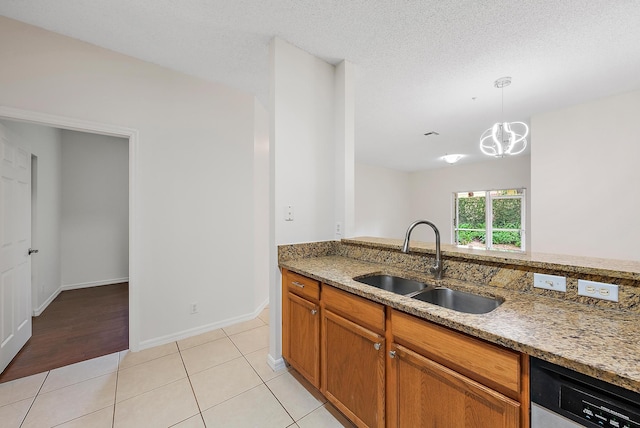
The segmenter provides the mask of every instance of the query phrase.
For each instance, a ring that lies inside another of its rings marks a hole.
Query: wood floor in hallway
[[[23,348],[0,376],[0,383],[9,381],[89,359],[128,349],[129,326],[128,301],[128,282],[61,292],[39,317],[33,317],[33,335]]]

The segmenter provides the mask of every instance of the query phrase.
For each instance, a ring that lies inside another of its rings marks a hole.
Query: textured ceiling
[[[443,166],[439,158],[446,153],[466,153],[463,163],[485,160],[478,147],[478,136],[501,116],[501,93],[492,84],[500,76],[512,76],[513,84],[504,90],[504,116],[508,121],[527,120],[535,114],[618,93],[640,88],[640,0],[591,1],[569,0],[502,1],[299,0],[228,0],[0,0],[0,14],[157,64],[254,93],[267,106],[268,94],[268,44],[275,35],[333,64],[346,59],[356,64],[356,159],[361,162],[406,170],[417,170]],[[437,131],[440,136],[423,137],[427,131]]]

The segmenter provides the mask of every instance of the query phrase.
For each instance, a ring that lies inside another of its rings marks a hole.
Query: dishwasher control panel
[[[531,356],[530,361],[530,384],[531,402],[547,410],[544,417],[534,418],[532,413],[531,428],[550,428],[558,426],[573,426],[572,421],[578,426],[594,428],[640,428],[640,393],[626,389],[620,387],[552,363]]]
[[[611,400],[604,400],[580,389],[576,386],[561,385],[560,390],[560,408],[593,423],[598,426],[614,428],[640,428],[640,415],[631,410],[616,406],[609,402]]]

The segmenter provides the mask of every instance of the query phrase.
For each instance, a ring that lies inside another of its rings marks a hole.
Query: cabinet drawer
[[[521,389],[520,385],[521,361],[519,353],[483,341],[398,311],[393,310],[391,314],[391,327],[394,340],[419,353],[472,379],[503,393],[511,398],[518,398]]]
[[[318,301],[320,297],[320,283],[317,281],[298,274],[287,270],[283,270],[283,284],[287,289],[293,293],[312,300]]]
[[[350,320],[366,327],[378,333],[383,333],[385,329],[385,310],[383,305],[368,300],[329,286],[324,285],[322,293],[322,301],[325,307],[338,314]]]

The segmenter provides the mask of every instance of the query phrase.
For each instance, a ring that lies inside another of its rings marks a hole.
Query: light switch
[[[566,278],[561,276],[545,274],[534,273],[534,287],[557,291],[562,292],[566,292]]]

